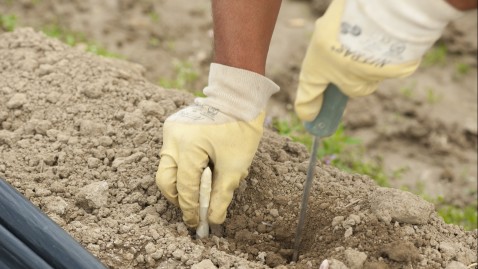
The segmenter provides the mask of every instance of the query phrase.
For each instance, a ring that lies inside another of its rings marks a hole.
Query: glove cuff
[[[456,9],[444,0],[404,0],[400,1],[388,0],[356,0],[362,10],[369,18],[382,27],[387,28],[386,31],[405,41],[416,42],[435,42],[440,36],[444,28],[449,22],[462,16],[463,12]]]
[[[217,108],[222,112],[229,115],[245,121],[249,121],[257,117],[264,109],[271,95],[279,91],[279,86],[269,79],[259,74],[246,70],[223,65],[215,63],[212,63],[210,67],[208,86],[204,88],[203,93],[208,97],[204,98],[196,98],[195,103],[209,106]]]

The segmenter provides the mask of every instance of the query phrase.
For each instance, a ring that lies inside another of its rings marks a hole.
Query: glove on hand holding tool
[[[208,86],[204,90],[205,98],[196,98],[195,103],[170,116],[166,121],[163,127],[163,146],[160,153],[161,158],[156,178],[157,184],[163,195],[171,202],[181,208],[185,224],[192,228],[197,227],[199,223],[199,201],[200,179],[204,169],[209,165],[213,165],[211,194],[207,216],[209,224],[222,224],[226,217],[227,209],[232,199],[234,190],[239,186],[240,180],[245,178],[262,136],[265,113],[265,106],[271,95],[280,89],[277,85],[267,78],[254,72],[218,64],[211,64]]]
[[[294,245],[293,261],[297,261],[308,198],[313,176],[319,139],[334,133],[342,115],[349,95],[351,97],[368,95],[374,92],[381,80],[409,76],[416,70],[423,55],[440,36],[447,23],[463,14],[442,0],[405,0],[401,1],[385,0],[334,0],[321,18],[317,20],[314,33],[302,65],[299,86],[295,106],[296,112],[301,120],[305,121],[306,129],[315,136],[303,196],[300,215]]]

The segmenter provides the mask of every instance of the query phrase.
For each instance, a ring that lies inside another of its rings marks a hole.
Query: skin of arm
[[[478,1],[476,0],[447,0],[448,3],[457,9],[463,11],[474,9],[476,9],[478,6]]]
[[[214,28],[214,62],[229,66],[248,70],[263,75],[265,74],[265,66],[270,43],[275,25],[281,5],[281,0],[237,0],[233,1],[227,0],[213,0],[212,5]]]
[[[214,62],[229,66],[249,70],[264,75],[267,56],[271,39],[280,8],[281,4],[281,0],[238,0],[234,1],[226,0],[213,0],[212,5],[214,28]],[[451,5],[457,9],[462,11],[467,10],[476,9],[478,5],[478,0],[445,0]]]

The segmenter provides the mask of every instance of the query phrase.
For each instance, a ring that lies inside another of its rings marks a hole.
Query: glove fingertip
[[[320,111],[322,105],[323,99],[323,95],[320,95],[315,98],[311,100],[305,101],[300,100],[302,99],[296,99],[296,100],[294,104],[295,111],[297,115],[301,120],[306,121],[313,121],[316,117]]]
[[[195,228],[198,226],[199,222],[199,215],[198,210],[182,210],[183,214],[183,220],[186,226],[187,226],[190,228]]]
[[[156,173],[155,181],[158,188],[164,197],[169,201],[175,205],[179,206],[178,198],[178,194],[176,186],[176,181],[177,166],[172,157],[164,155],[161,160]]]

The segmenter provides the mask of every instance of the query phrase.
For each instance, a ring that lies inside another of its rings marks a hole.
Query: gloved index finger
[[[178,197],[179,205],[183,213],[183,220],[188,227],[196,227],[199,222],[199,190],[201,174],[208,163],[208,155],[204,150],[198,147],[190,148],[181,152],[178,159],[177,184]]]
[[[247,174],[247,170],[242,173],[238,171],[226,171],[229,169],[215,169],[213,172],[213,180],[211,193],[209,210],[208,215],[208,219],[210,224],[222,224],[225,220],[227,212],[227,209],[233,198],[234,191],[239,185],[240,180],[244,178]]]
[[[178,198],[178,194],[176,186],[177,178],[177,166],[176,162],[172,156],[168,154],[161,154],[161,158],[156,175],[156,183],[158,187],[161,192],[166,198],[169,201],[177,206],[179,206]]]

